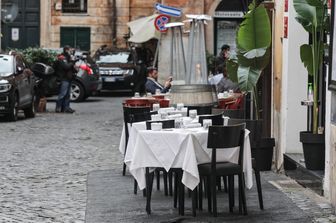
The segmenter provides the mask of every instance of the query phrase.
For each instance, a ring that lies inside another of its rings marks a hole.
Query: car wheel
[[[18,112],[19,108],[18,97],[17,93],[16,93],[12,95],[10,100],[11,102],[10,106],[9,113],[7,116],[8,121],[17,121],[18,117]]]
[[[35,108],[35,104],[36,98],[34,94],[31,104],[29,105],[30,106],[24,109],[24,113],[26,118],[34,118],[35,116],[36,111]]]
[[[85,93],[84,90],[83,86],[78,82],[76,81],[77,82],[72,82],[71,87],[71,101],[78,102],[80,102],[84,100]]]

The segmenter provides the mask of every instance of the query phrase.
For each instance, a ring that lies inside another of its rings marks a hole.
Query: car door
[[[23,61],[21,57],[20,56],[16,56],[15,58],[16,66],[16,77],[18,85],[19,95],[19,103],[21,106],[24,105],[28,104],[32,100],[30,84],[30,76],[29,78],[26,71],[25,73],[25,66]]]

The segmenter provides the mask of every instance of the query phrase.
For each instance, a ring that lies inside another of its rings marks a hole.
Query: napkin
[[[190,124],[186,124],[185,127],[186,128],[198,128],[203,126],[199,123],[188,123]]]

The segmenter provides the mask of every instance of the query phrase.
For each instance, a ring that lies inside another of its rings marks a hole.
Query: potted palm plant
[[[311,44],[303,44],[300,48],[300,53],[301,59],[308,73],[311,77],[312,81],[313,96],[312,100],[313,112],[312,123],[313,121],[312,131],[309,132],[305,131],[300,132],[300,141],[302,142],[306,168],[313,170],[324,170],[325,150],[325,143],[324,132],[319,130],[319,122],[318,124],[320,107],[319,103],[319,88],[322,83],[319,83],[320,75],[323,75],[322,69],[324,48],[324,38],[326,30],[328,27],[327,0],[293,0],[295,10],[297,14],[296,19],[311,36]]]
[[[255,159],[259,170],[270,170],[271,168],[273,155],[273,148],[275,144],[274,138],[261,138],[262,128],[259,112],[259,104],[257,94],[257,84],[264,69],[268,64],[270,60],[271,32],[271,28],[269,16],[267,11],[263,4],[255,0],[249,5],[249,11],[245,14],[243,22],[240,25],[237,34],[236,43],[237,47],[236,51],[236,55],[230,58],[227,64],[229,78],[233,81],[237,81],[239,85],[240,90],[244,92],[251,92],[254,104],[254,112],[256,120],[253,121],[249,120],[246,121],[247,125],[253,125],[251,126],[246,126],[252,130],[250,137],[251,139],[252,155]]]

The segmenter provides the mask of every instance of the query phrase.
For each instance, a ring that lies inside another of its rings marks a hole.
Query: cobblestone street
[[[115,168],[121,169],[121,156],[117,149],[121,132],[122,118],[121,98],[103,97],[90,97],[87,102],[77,104],[73,103],[72,107],[77,111],[74,115],[53,113],[55,104],[52,100],[48,102],[48,113],[39,114],[33,119],[21,119],[15,123],[0,122],[0,154],[0,176],[1,180],[0,187],[0,222],[44,223],[51,222],[84,222],[87,195],[86,188],[87,173],[94,170],[101,170]]]

